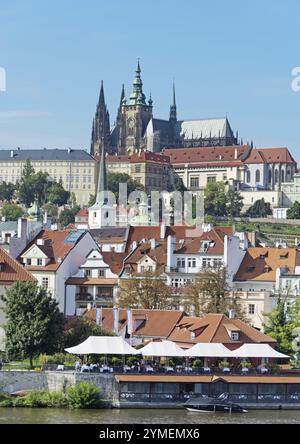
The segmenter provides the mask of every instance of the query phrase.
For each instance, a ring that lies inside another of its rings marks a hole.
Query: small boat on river
[[[238,404],[232,403],[228,401],[229,393],[223,393],[217,398],[210,397],[204,396],[192,399],[191,399],[184,404],[185,408],[190,412],[205,413],[214,413],[219,412],[232,414],[230,413],[248,413],[243,407]]]

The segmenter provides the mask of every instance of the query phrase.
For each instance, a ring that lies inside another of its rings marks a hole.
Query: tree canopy
[[[47,200],[48,202],[58,206],[60,206],[66,205],[70,197],[70,193],[64,189],[62,182],[58,182],[54,182],[50,188],[49,189],[47,195]]]
[[[247,210],[246,215],[247,216],[254,218],[264,218],[268,216],[273,214],[270,203],[265,202],[264,198],[260,199],[262,200],[258,200]]]
[[[204,192],[204,197],[205,215],[208,216],[219,217],[230,216],[231,218],[240,216],[241,211],[243,207],[243,199],[239,192],[231,188],[227,192],[226,190],[224,182],[213,182],[208,184]]]
[[[170,305],[170,288],[161,280],[157,274],[151,273],[144,274],[142,279],[129,279],[120,286],[119,298],[119,302],[118,304],[120,308],[124,308],[128,307],[131,308],[154,309],[167,309]]]
[[[0,184],[0,200],[5,201],[10,203],[13,199],[16,188],[16,186],[12,183],[6,183],[5,181]]]
[[[24,211],[19,205],[12,203],[7,203],[2,207],[1,212],[2,217],[5,217],[6,220],[11,221],[15,221],[17,220],[24,215]]]
[[[238,318],[247,321],[242,305],[237,297],[231,294],[231,290],[228,284],[228,270],[222,265],[217,265],[217,266],[204,269],[200,272],[194,282],[184,288],[184,298],[188,311],[192,312],[196,316],[204,316],[210,313],[224,314],[228,315],[230,310],[234,310]]]
[[[293,205],[287,212],[287,218],[290,219],[300,219],[300,204],[297,200]]]
[[[108,331],[103,329],[99,326],[92,320],[82,317],[78,317],[75,321],[71,328],[66,331],[64,335],[64,348],[72,347],[77,345],[81,343],[87,339],[91,336],[114,336],[114,333]]]
[[[8,289],[6,293],[2,298],[5,304],[6,323],[4,326],[6,337],[5,341],[6,351],[10,357],[28,357],[32,367],[33,358],[42,353],[50,354],[55,352],[59,349],[59,345],[62,338],[64,326],[64,317],[59,311],[58,304],[49,293],[35,282],[30,282],[18,281],[13,286]]]

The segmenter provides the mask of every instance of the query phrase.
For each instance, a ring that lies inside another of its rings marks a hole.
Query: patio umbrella
[[[188,357],[192,357],[197,358],[195,357],[204,358],[228,358],[233,357],[233,355],[232,351],[226,348],[223,344],[219,343],[198,343],[191,348],[185,351],[185,356]]]
[[[252,343],[250,344],[245,344],[238,349],[232,352],[234,357],[241,358],[266,358],[285,359],[290,357],[278,352],[272,348],[269,344],[260,344]]]
[[[185,355],[185,351],[178,346],[174,342],[166,340],[162,340],[164,341],[156,342],[151,342],[144,347],[139,350],[139,351],[143,356],[160,357],[184,357]]]
[[[65,349],[68,353],[76,355],[133,355],[137,355],[141,353],[132,347],[121,337],[90,336],[87,340],[77,346]]]

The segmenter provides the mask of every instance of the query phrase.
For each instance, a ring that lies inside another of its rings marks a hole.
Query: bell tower
[[[153,109],[153,104],[151,96],[147,104],[145,95],[143,92],[143,83],[141,77],[141,70],[139,60],[138,62],[135,77],[133,83],[133,91],[128,100],[127,101],[124,95],[123,98],[120,113],[120,138],[118,146],[119,146],[119,154],[131,154],[138,150],[143,149],[145,144],[144,140],[144,136],[146,129],[148,123],[152,117]]]

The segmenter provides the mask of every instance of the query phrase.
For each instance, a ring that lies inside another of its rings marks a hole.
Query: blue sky
[[[85,0],[0,0],[0,66],[5,68],[7,75],[7,91],[0,94],[0,148],[25,147],[89,148],[92,120],[99,94],[100,80],[104,80],[106,97],[112,122],[115,118],[121,90],[121,83],[125,82],[126,94],[130,93],[137,57],[141,58],[142,74],[146,96],[152,90],[155,117],[167,118],[171,99],[173,77],[176,83],[179,118],[219,117],[228,114],[233,129],[238,130],[245,141],[253,139],[257,147],[288,146],[300,162],[300,94],[291,90],[291,70],[300,64],[299,38],[300,20],[300,2],[296,0],[271,0],[244,2],[233,0],[183,0]]]

